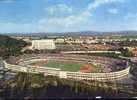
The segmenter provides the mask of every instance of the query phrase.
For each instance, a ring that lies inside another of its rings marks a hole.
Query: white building
[[[57,38],[55,41],[55,43],[64,43],[65,41],[65,39],[61,38]]]
[[[54,41],[51,39],[46,39],[42,40],[32,40],[32,49],[39,49],[37,50],[46,49],[55,49],[56,47]]]

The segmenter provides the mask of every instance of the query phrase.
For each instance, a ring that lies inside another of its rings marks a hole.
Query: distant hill
[[[42,36],[40,37],[47,36],[63,36],[61,35],[66,36],[71,36],[86,35],[137,35],[137,31],[130,30],[132,31],[118,31],[106,32],[92,31],[87,31],[73,32],[59,32],[61,33],[55,32],[57,33],[53,32],[55,33],[51,32],[52,33],[48,32],[44,32],[34,33],[28,33],[30,32],[26,33],[0,33],[3,34],[10,36]]]

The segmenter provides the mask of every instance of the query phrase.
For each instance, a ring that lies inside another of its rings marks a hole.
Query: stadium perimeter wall
[[[129,66],[126,68],[120,71],[105,73],[84,73],[78,72],[62,71],[61,69],[55,68],[43,67],[39,67],[28,65],[22,66],[24,65],[19,65],[11,64],[5,61],[4,60],[5,68],[6,68],[13,71],[22,72],[37,73],[42,73],[46,76],[48,75],[57,76],[61,78],[68,78],[72,79],[85,80],[90,80],[105,81],[112,81],[121,79],[128,76],[130,68],[130,66]]]

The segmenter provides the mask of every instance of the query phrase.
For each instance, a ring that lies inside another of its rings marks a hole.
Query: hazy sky
[[[91,30],[98,31],[108,31],[129,30],[137,30],[137,0],[0,0],[0,32],[54,32],[75,31],[87,31]]]

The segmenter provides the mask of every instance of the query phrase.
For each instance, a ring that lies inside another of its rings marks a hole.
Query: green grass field
[[[124,36],[114,36],[111,38],[116,39],[137,39],[137,35],[128,35]]]
[[[83,64],[71,62],[55,61],[56,60],[48,60],[48,62],[34,62],[30,64],[32,65],[36,66],[35,65],[39,66],[48,67],[55,68],[59,68],[64,71],[69,71],[76,72],[81,70],[79,69],[85,65],[83,62]],[[92,64],[90,65],[95,68],[94,72],[96,72],[96,65]]]
[[[79,71],[80,67],[81,67],[85,64],[72,63],[68,63],[56,61],[48,61],[47,64],[45,64],[42,66],[56,68],[60,68],[61,70],[68,71]]]

